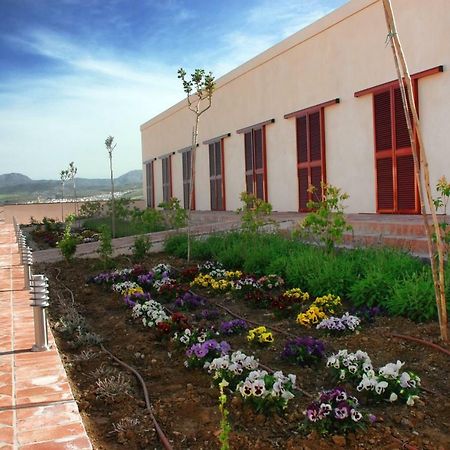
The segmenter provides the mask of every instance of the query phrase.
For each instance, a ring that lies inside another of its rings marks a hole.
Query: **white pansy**
[[[398,398],[397,394],[393,393],[392,392],[389,398],[390,403],[391,402],[395,402]]]

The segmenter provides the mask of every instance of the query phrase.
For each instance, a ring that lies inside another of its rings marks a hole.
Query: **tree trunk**
[[[115,238],[115,233],[116,235],[115,228],[115,208],[114,187],[113,169],[112,162],[112,154],[110,152],[110,166],[111,186],[111,203],[112,223],[112,238]]]

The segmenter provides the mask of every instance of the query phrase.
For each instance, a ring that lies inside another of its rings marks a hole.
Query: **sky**
[[[14,172],[22,173],[34,179],[58,179],[61,171],[74,161],[79,177],[96,178],[109,178],[109,161],[104,142],[109,135],[114,136],[117,145],[113,153],[114,172],[119,175],[141,167],[140,125],[184,98],[181,82],[177,77],[178,68],[183,67],[190,74],[196,67],[211,71],[217,78],[345,3],[347,0],[0,0],[0,174]]]

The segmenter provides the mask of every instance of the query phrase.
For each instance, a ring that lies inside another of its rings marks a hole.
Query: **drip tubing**
[[[450,356],[450,351],[438,345],[426,340],[407,335],[395,334],[391,334],[389,335],[395,338],[407,340],[419,343],[423,345],[425,345],[435,349],[449,356]]]
[[[166,450],[174,450],[158,423],[153,413],[153,410],[151,405],[147,388],[143,379],[139,372],[135,369],[119,359],[115,356],[101,344],[100,345],[101,349],[106,353],[114,360],[133,373],[138,379],[142,387],[144,395],[146,406],[149,413],[154,426],[160,440]]]

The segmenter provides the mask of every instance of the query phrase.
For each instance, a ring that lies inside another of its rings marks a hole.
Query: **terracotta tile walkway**
[[[30,306],[29,292],[24,289],[24,271],[21,265],[13,225],[0,222],[0,450],[69,450],[93,449],[87,436],[83,424],[50,330],[49,339],[52,344],[52,349],[45,352],[31,352],[31,347],[34,343],[33,310]]]

